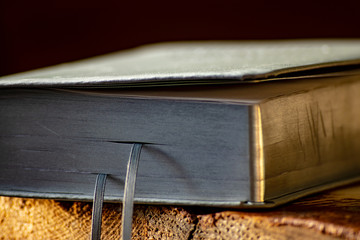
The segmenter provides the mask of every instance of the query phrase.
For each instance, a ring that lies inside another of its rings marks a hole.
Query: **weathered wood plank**
[[[360,183],[308,197],[275,209],[267,210],[255,210],[247,211],[207,208],[160,206],[136,206],[134,212],[133,239],[264,239],[319,239],[323,240],[336,239],[360,239]],[[50,200],[0,197],[0,239],[88,239],[90,233],[91,211],[91,203],[71,202],[65,202]],[[102,239],[119,239],[121,222],[121,205],[106,203],[104,207],[102,230]]]
[[[205,214],[198,216],[199,221],[194,234],[194,239],[236,239],[241,236],[244,239],[335,239],[360,239],[360,184],[353,185],[329,191],[305,198],[275,209],[264,211],[253,211],[249,212],[239,211],[231,211],[217,212],[213,214]]]

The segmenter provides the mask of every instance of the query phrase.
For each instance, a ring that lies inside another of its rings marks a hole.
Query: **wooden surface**
[[[360,239],[360,183],[307,197],[292,203],[270,210],[254,210],[248,211],[208,208],[161,206],[136,206],[134,213],[133,239],[268,239]],[[89,239],[91,215],[91,203],[69,202],[64,202],[49,200],[0,197],[0,239]],[[121,204],[105,204],[104,209],[102,230],[102,239],[119,239],[121,222]]]
[[[194,236],[196,240],[200,236],[205,238],[212,237],[216,239],[236,239],[236,236],[243,236],[243,239],[360,239],[360,184],[355,184],[307,197],[292,203],[271,210],[246,212],[242,211],[227,211],[217,212],[213,214],[205,214],[197,216],[199,220]]]

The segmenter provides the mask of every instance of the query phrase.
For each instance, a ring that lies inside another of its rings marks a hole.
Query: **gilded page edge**
[[[250,195],[251,201],[256,203],[260,202],[264,202],[265,192],[265,168],[264,163],[263,142],[263,138],[261,116],[261,112],[260,107],[257,103],[249,108],[249,119],[250,131],[249,135],[250,143],[250,157],[249,161],[250,171]]]

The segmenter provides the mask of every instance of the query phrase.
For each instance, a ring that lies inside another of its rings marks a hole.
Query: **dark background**
[[[0,75],[4,75],[63,62],[70,61],[154,42],[184,40],[261,39],[308,38],[360,38],[360,12],[358,0],[346,0],[336,2],[324,1],[266,1],[262,0],[244,1],[207,1],[199,0],[167,1],[163,0],[153,1],[134,1],[54,0],[27,1],[5,0],[0,0]]]

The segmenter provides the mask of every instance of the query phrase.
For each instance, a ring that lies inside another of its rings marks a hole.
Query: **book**
[[[138,171],[135,194],[135,203],[195,205],[231,207],[271,207],[311,193],[360,179],[360,110],[360,40],[301,40],[296,41],[216,42],[167,43],[148,46],[96,58],[61,65],[0,78],[1,93],[0,98],[0,195],[92,201],[96,174],[107,174],[105,201],[122,201],[127,161],[134,142],[143,144]]]

